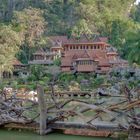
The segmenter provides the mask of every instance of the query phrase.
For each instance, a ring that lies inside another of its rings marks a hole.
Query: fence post
[[[39,106],[40,118],[40,135],[45,135],[46,134],[47,124],[46,122],[47,118],[47,114],[45,101],[44,94],[44,89],[41,85],[37,85],[37,93]]]

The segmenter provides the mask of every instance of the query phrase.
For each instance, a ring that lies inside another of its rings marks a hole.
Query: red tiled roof
[[[99,59],[99,66],[108,66],[109,68],[110,65],[108,59],[99,58],[98,61]]]
[[[50,36],[49,38],[54,41],[63,41],[67,40],[67,36]]]
[[[38,50],[34,53],[32,54],[35,55],[42,55],[46,54],[46,52],[42,50]]]
[[[96,63],[99,67],[103,68],[103,71],[108,71],[111,65],[112,64],[116,64],[116,62],[119,66],[119,63],[128,63],[121,60],[118,61],[120,62],[110,61],[108,55],[113,55],[117,56],[118,53],[113,49],[114,50],[110,49],[109,51],[106,49],[87,49],[90,47],[85,48],[84,46],[85,49],[77,49],[79,46],[74,49],[75,47],[69,49],[67,49],[67,45],[69,47],[74,44],[74,47],[76,43],[77,44],[94,44],[98,46],[98,44],[103,44],[101,45],[106,47],[111,45],[107,44],[108,40],[108,38],[106,37],[96,37],[91,39],[85,38],[87,37],[82,37],[79,39],[72,38],[68,38],[65,36],[53,36],[55,37],[50,37],[52,40],[57,42],[56,44],[60,45],[64,47],[64,55],[61,59],[61,64],[62,68],[69,68],[69,71],[71,66],[72,68],[72,63],[76,61],[85,60],[87,60],[96,61],[95,65],[96,67]],[[91,64],[86,63],[83,65],[82,66],[80,62],[80,65],[78,65],[78,71],[94,71],[94,65],[89,65]],[[111,60],[113,59],[110,56]]]
[[[68,57],[66,58],[62,58],[61,61],[61,66],[71,66],[72,60],[72,59]]]
[[[65,56],[68,57],[72,58],[74,55],[77,55],[78,58],[82,58],[80,57],[84,58],[84,54],[87,53],[87,58],[89,56],[92,60],[94,57],[94,59],[99,57],[106,58],[107,56],[106,55],[106,51],[102,50],[68,50],[70,51],[65,51]]]
[[[50,40],[54,42],[58,42],[64,44],[72,44],[79,43],[77,44],[81,43],[79,44],[86,43],[90,43],[94,44],[92,43],[99,44],[103,44],[107,43],[108,39],[107,37],[98,37],[97,39],[93,38],[87,38],[84,36],[78,39],[77,39],[73,37],[69,38],[66,36],[52,36],[51,35]]]
[[[65,52],[65,57],[61,59],[62,66],[71,66],[73,61],[76,60],[89,60],[98,61],[100,66],[109,66],[109,62],[107,56],[106,57],[106,52],[102,50],[93,50],[95,51],[91,50],[93,51],[87,50],[76,50],[76,53],[75,50],[70,50]]]
[[[95,68],[91,65],[86,65],[88,66],[82,65],[81,65],[77,67],[77,71],[80,72],[91,72],[95,71]]]
[[[99,40],[102,42],[106,42],[107,43],[108,42],[108,38],[106,37],[99,37]]]

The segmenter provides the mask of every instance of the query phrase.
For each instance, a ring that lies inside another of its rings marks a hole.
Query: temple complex
[[[99,37],[97,36],[92,38],[82,37],[78,39],[73,38],[69,38],[66,36],[52,36],[54,37],[50,37],[51,45],[50,50],[40,49],[36,51],[36,52],[32,54],[32,58],[28,63],[28,65],[23,64],[17,60],[16,59],[13,63],[13,68],[14,66],[13,75],[18,77],[19,73],[23,75],[27,75],[28,71],[28,67],[26,66],[34,65],[43,65],[47,67],[48,65],[52,65],[54,61],[58,59],[59,58],[61,62],[61,71],[64,72],[77,73],[75,72],[90,73],[105,74],[107,73],[114,68],[123,68],[128,66],[128,62],[125,60],[121,59],[117,51],[117,49],[108,44],[108,39],[105,37]],[[4,72],[2,77],[9,77],[11,74],[8,72]]]
[[[61,52],[61,68],[62,72],[88,72],[101,73],[105,73],[109,72],[112,68],[121,67],[126,67],[128,66],[128,62],[120,58],[118,53],[116,49],[111,46],[111,45],[107,43],[108,41],[109,40],[105,37],[97,37],[91,38],[89,39],[85,37],[81,37],[80,39],[70,38],[65,37],[67,36],[55,36],[57,37],[52,37],[52,40],[54,40],[55,44],[51,49],[51,50],[57,52],[55,53]]]

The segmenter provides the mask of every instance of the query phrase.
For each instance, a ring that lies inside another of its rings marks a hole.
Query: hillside
[[[17,57],[21,62],[26,64],[30,59],[33,52],[39,48],[48,47],[49,49],[49,37],[57,35],[66,35],[69,37],[73,36],[77,38],[83,34],[88,35],[97,34],[108,38],[110,44],[118,49],[120,54],[124,59],[128,59],[130,63],[140,65],[140,15],[139,17],[140,9],[140,5],[135,5],[133,0],[97,0],[38,0],[0,0],[0,20],[1,24],[0,29],[0,50],[1,48],[0,57],[0,61],[1,71],[2,73],[5,69],[11,71],[12,67],[12,61]]]

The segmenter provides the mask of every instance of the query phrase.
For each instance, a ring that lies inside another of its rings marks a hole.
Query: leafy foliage
[[[21,32],[20,30],[22,38],[24,42],[25,42],[31,47],[35,46],[35,43],[38,42],[38,38],[39,40],[44,31],[45,23],[43,16],[42,18],[42,14],[43,14],[41,10],[33,8],[28,8],[30,9],[23,9],[25,10],[18,12],[20,11],[16,11],[14,14],[13,24],[16,26],[20,26]]]
[[[32,8],[28,8],[30,9],[25,9],[22,11],[15,11],[14,13],[14,17],[12,21],[12,23],[15,29],[19,29],[20,37],[21,39],[22,37],[22,42],[21,49],[18,55],[18,59],[19,57],[23,63],[28,63],[29,59],[30,60],[32,52],[34,51],[34,47],[38,48],[38,46],[44,46],[42,45],[46,44],[46,39],[43,35],[45,28],[46,23],[42,15],[43,13],[40,9]]]
[[[15,54],[18,52],[19,46],[21,42],[20,37],[19,39],[18,33],[17,33],[14,31],[12,29],[10,25],[9,26],[1,25],[0,28],[0,74],[2,74],[2,72],[7,71],[12,72],[13,64],[14,59],[15,61]]]
[[[0,0],[0,18],[1,22],[4,22],[5,26],[4,26],[0,27],[0,33],[5,39],[5,43],[1,41],[0,43],[2,50],[6,49],[5,45],[10,44],[11,47],[8,47],[7,51],[1,53],[1,63],[7,62],[3,67],[12,66],[8,64],[14,59],[15,53],[20,61],[27,64],[36,48],[50,46],[47,44],[48,40],[46,35],[63,35],[74,36],[78,38],[83,34],[87,35],[94,34],[98,33],[109,38],[109,43],[118,48],[122,55],[133,63],[133,62],[139,64],[139,43],[137,37],[140,34],[136,31],[140,29],[140,15],[139,17],[140,9],[140,5],[134,5],[135,0]],[[15,46],[19,46],[21,43],[19,51]],[[129,38],[130,30],[133,35]],[[13,26],[6,26],[9,22]],[[56,64],[60,65],[59,60]],[[0,69],[5,69],[4,67]]]
[[[125,56],[128,58],[131,63],[136,63],[140,65],[140,31],[134,31],[136,32],[132,31],[134,32],[129,32],[127,36],[127,40],[126,45],[124,49],[126,49],[125,52],[126,52]]]

